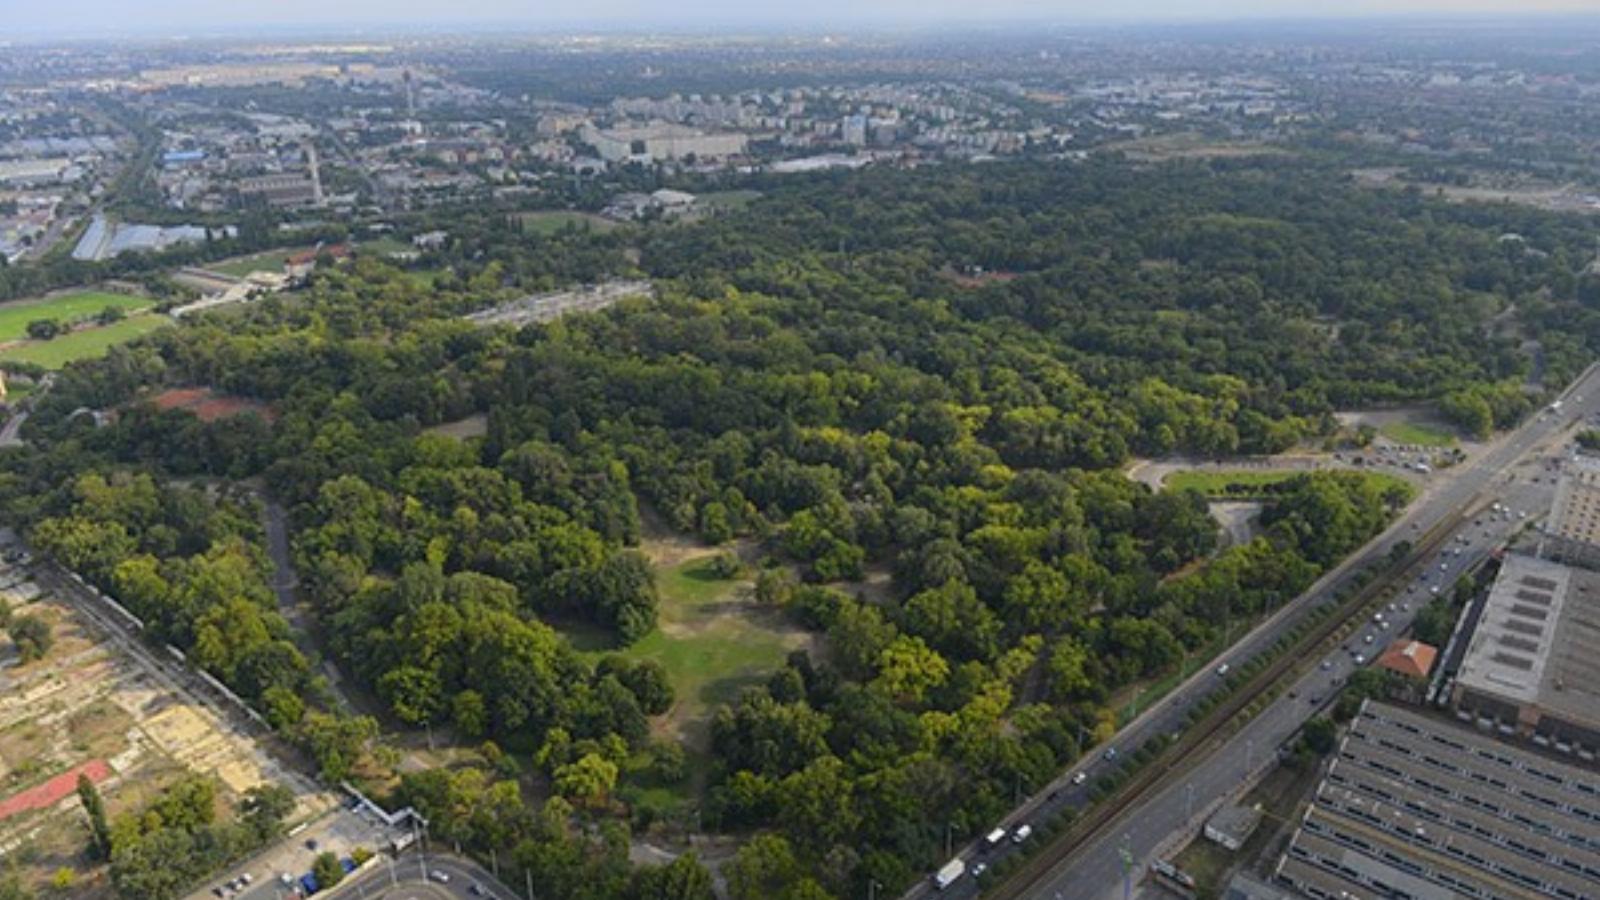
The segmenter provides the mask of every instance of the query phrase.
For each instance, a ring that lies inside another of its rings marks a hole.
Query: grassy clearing
[[[44,319],[65,323],[93,317],[109,306],[126,312],[151,307],[154,302],[151,298],[98,291],[83,291],[53,297],[18,301],[13,303],[0,304],[0,341],[20,340],[26,337],[26,327],[29,322]]]
[[[206,270],[235,277],[242,278],[256,271],[282,272],[285,258],[297,252],[312,249],[309,245],[269,250],[243,256],[235,257],[204,266]]]
[[[760,191],[752,190],[732,190],[728,191],[711,192],[697,195],[698,202],[707,206],[728,209],[742,209],[763,195]]]
[[[141,313],[110,325],[75,331],[48,341],[31,341],[0,349],[0,360],[33,363],[49,369],[59,369],[72,361],[103,356],[110,347],[124,343],[172,324],[172,320],[164,315],[153,313]]]
[[[750,578],[722,579],[715,574],[711,554],[703,554],[657,570],[661,599],[658,628],[634,644],[621,650],[608,650],[606,640],[589,629],[563,627],[575,646],[594,658],[611,651],[631,660],[654,660],[665,669],[677,697],[663,724],[688,750],[690,776],[680,785],[663,785],[636,778],[634,790],[682,800],[702,789],[711,714],[720,705],[734,701],[743,688],[758,683],[783,664],[788,653],[804,644],[804,636],[784,627],[777,611],[757,608],[749,594]]]
[[[734,700],[741,689],[781,666],[786,655],[797,641],[775,630],[777,613],[755,608],[751,600],[736,597],[737,589],[749,581],[720,579],[714,574],[710,557],[698,557],[658,573],[661,599],[660,627],[623,652],[631,658],[656,660],[666,669],[679,699],[672,718],[687,722],[706,716],[716,705]]]
[[[410,243],[393,237],[383,237],[378,239],[363,241],[357,245],[357,250],[362,253],[375,256],[386,257],[396,254],[410,254],[418,252],[416,247]]]
[[[585,212],[561,210],[526,212],[520,216],[523,233],[541,236],[547,236],[555,234],[569,226],[575,225],[581,228],[591,228],[600,232],[609,231],[617,227],[617,223],[594,214]]]
[[[1454,446],[1457,442],[1456,436],[1444,426],[1428,423],[1409,421],[1398,421],[1383,425],[1379,430],[1380,434],[1396,443],[1421,446],[1446,448]]]
[[[1256,499],[1266,496],[1268,488],[1302,474],[1307,470],[1192,470],[1172,473],[1163,480],[1163,487],[1168,490],[1196,490],[1207,496],[1231,499]],[[1413,490],[1404,479],[1383,472],[1362,472],[1363,476],[1373,482],[1381,492],[1396,487],[1409,493]]]

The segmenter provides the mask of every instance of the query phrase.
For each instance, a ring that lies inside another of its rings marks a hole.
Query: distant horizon
[[[1592,21],[1600,26],[1600,0],[1554,0],[1516,9],[1498,2],[1411,2],[1400,5],[1364,0],[1329,9],[1322,3],[1243,0],[1197,6],[1177,0],[1129,0],[1107,14],[1105,5],[1068,1],[1051,4],[1021,0],[1005,0],[976,15],[951,5],[954,0],[900,1],[849,4],[842,0],[819,0],[801,13],[787,15],[728,0],[707,0],[666,17],[644,12],[638,0],[602,0],[579,15],[545,12],[506,15],[486,9],[505,5],[491,0],[460,0],[447,18],[423,11],[437,8],[411,0],[387,3],[353,0],[327,8],[303,1],[238,0],[223,15],[216,5],[189,2],[148,3],[136,23],[126,22],[126,7],[103,0],[67,0],[52,7],[13,12],[1,45],[42,40],[91,40],[120,38],[195,40],[273,36],[473,35],[489,31],[499,36],[620,35],[662,34],[717,36],[835,33],[849,29],[924,34],[977,27],[998,31],[1014,28],[1094,29],[1138,27],[1340,25],[1412,23],[1427,26],[1478,26],[1491,24],[1532,28],[1559,22]],[[325,15],[336,8],[343,17]]]

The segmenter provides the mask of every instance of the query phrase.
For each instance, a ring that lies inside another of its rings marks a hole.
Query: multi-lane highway
[[[1600,369],[1592,367],[1565,392],[1558,412],[1544,411],[1482,450],[1474,459],[1436,477],[1425,494],[1388,529],[1232,647],[1212,664],[1235,668],[1266,651],[1349,584],[1357,571],[1384,560],[1399,541],[1418,542],[1426,536],[1440,537],[1447,555],[1430,557],[1420,570],[1423,575],[1386,615],[1387,627],[1357,633],[1350,648],[1341,647],[1312,667],[1224,746],[1205,747],[1184,762],[1185,778],[1162,780],[1037,878],[1017,877],[994,892],[1005,897],[1080,898],[1120,896],[1125,857],[1133,860],[1126,870],[1138,873],[1207,810],[1248,783],[1250,773],[1270,764],[1275,752],[1317,709],[1311,701],[1326,702],[1354,666],[1365,663],[1408,623],[1437,584],[1442,590],[1514,531],[1547,510],[1555,479],[1549,464],[1575,423],[1600,409]],[[1008,829],[1088,805],[1088,784],[1120,763],[1124,751],[1183,728],[1187,715],[1220,685],[1214,667],[1196,674],[1050,786],[1031,797],[999,825]],[[980,841],[959,851],[970,869],[1017,851],[1009,841],[986,851]],[[958,880],[939,895],[973,898],[979,891],[969,875]],[[933,895],[937,890],[927,880],[908,891],[907,898]],[[1479,515],[1497,501],[1512,513]]]

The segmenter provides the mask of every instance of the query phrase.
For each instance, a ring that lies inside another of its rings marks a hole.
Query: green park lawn
[[[72,361],[103,356],[110,347],[126,342],[172,324],[167,316],[155,313],[139,313],[110,325],[79,330],[45,341],[27,341],[0,350],[0,360],[31,363],[50,369],[59,369]]]
[[[737,586],[750,584],[748,579],[731,580],[718,578],[712,571],[712,558],[705,555],[657,573],[661,598],[658,627],[622,653],[632,659],[651,659],[661,664],[671,679],[681,709],[673,712],[687,721],[705,717],[716,705],[734,700],[740,689],[782,666],[786,655],[799,641],[774,629],[777,612],[756,608],[752,599],[735,597]]]
[[[282,272],[283,268],[283,259],[295,253],[312,248],[308,246],[300,246],[274,249],[228,259],[202,266],[209,271],[238,278],[242,278],[256,271]]]
[[[127,312],[152,306],[154,301],[147,297],[135,296],[98,291],[83,291],[51,297],[18,301],[0,305],[0,341],[22,340],[27,336],[26,327],[29,322],[44,319],[65,323],[93,317],[109,306]]]
[[[617,227],[617,223],[591,213],[565,210],[530,211],[521,215],[522,230],[526,233],[544,236],[555,234],[570,225],[590,228],[602,232],[611,230]]]
[[[1408,421],[1399,421],[1384,425],[1379,430],[1380,434],[1396,443],[1429,447],[1450,447],[1456,444],[1456,436],[1444,426]]]
[[[722,579],[712,571],[712,555],[703,555],[657,571],[660,600],[658,627],[629,647],[611,651],[588,630],[567,631],[592,660],[612,652],[630,660],[652,660],[663,666],[677,698],[664,724],[683,743],[691,761],[691,776],[675,786],[635,782],[633,790],[645,789],[658,795],[685,799],[704,786],[697,760],[708,760],[709,723],[717,706],[735,701],[740,691],[782,667],[789,652],[802,646],[804,638],[799,632],[784,628],[778,611],[758,608],[749,594],[750,578]]]
[[[417,253],[417,248],[410,243],[393,237],[386,236],[378,239],[361,241],[357,246],[358,251],[364,254],[373,256],[386,257],[397,254]]]
[[[741,209],[762,196],[761,191],[751,190],[731,190],[727,191],[709,192],[696,195],[699,202],[706,206],[727,209]]]
[[[1207,496],[1234,499],[1251,499],[1264,495],[1266,488],[1302,474],[1306,470],[1195,470],[1175,472],[1164,478],[1163,487],[1169,490],[1196,490]],[[1412,489],[1405,480],[1386,473],[1376,472],[1363,472],[1364,477],[1375,482],[1380,492],[1397,485],[1409,495]],[[1237,489],[1229,490],[1229,485],[1238,485]]]

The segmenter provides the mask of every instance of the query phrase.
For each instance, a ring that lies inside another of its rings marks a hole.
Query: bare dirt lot
[[[110,896],[103,869],[84,856],[87,832],[74,787],[79,770],[97,781],[111,816],[142,806],[189,769],[216,777],[222,798],[231,802],[251,786],[267,781],[285,784],[298,793],[300,804],[294,818],[312,815],[332,802],[287,773],[251,740],[237,734],[214,710],[186,692],[170,675],[130,652],[72,602],[47,592],[25,600],[36,592],[29,580],[0,591],[0,598],[18,614],[37,615],[50,624],[55,642],[45,657],[23,664],[8,641],[0,649],[0,855],[19,861],[28,880],[42,888],[61,868],[74,871],[73,896]]]

